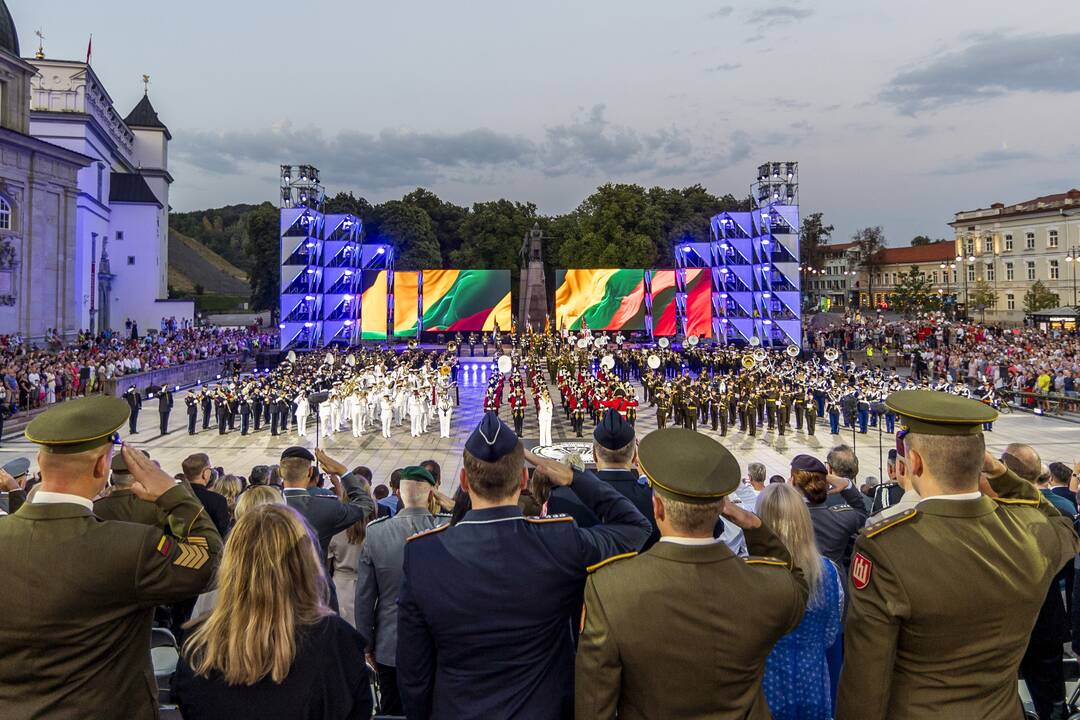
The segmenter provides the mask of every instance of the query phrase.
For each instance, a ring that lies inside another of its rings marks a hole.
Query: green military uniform
[[[1022,718],[1023,714],[1017,690],[1017,672],[1033,626],[1054,576],[1080,551],[1080,542],[1068,521],[1031,485],[1007,470],[988,481],[997,498],[975,493],[948,499],[926,498],[916,507],[871,526],[857,539],[851,565],[850,602],[845,634],[845,663],[841,677],[836,718],[840,720],[909,720],[955,718]],[[977,401],[930,391],[914,390],[895,393],[886,401],[911,433],[929,435],[976,434],[997,412]]]
[[[642,555],[607,563],[590,575],[585,588],[585,606],[576,662],[576,718],[629,720],[722,717],[766,720],[771,717],[761,685],[765,662],[776,641],[800,623],[807,596],[807,584],[780,540],[763,525],[744,531],[751,557],[745,560],[734,555],[725,544],[691,545],[663,539]],[[646,435],[639,447],[640,468],[661,498],[690,503],[714,502],[737,488],[741,475],[738,462],[722,445],[708,437],[679,427]],[[755,608],[752,623],[747,621],[746,608]]]
[[[159,527],[102,520],[74,496],[61,495],[58,502],[45,501],[40,490],[37,499],[0,523],[0,602],[7,608],[27,608],[0,626],[0,707],[5,718],[43,717],[152,719],[158,716],[157,688],[150,659],[151,622],[155,606],[192,598],[209,585],[221,551],[221,538],[196,497],[180,484],[159,496],[155,504],[167,518],[172,537],[166,536]],[[35,418],[26,429],[27,438],[40,444],[44,453],[81,452],[110,442],[127,417],[127,404],[118,398],[99,396],[62,402]]]
[[[157,504],[139,498],[130,489],[131,477],[121,453],[116,453],[112,459],[113,486],[107,495],[94,501],[94,514],[103,520],[115,520],[154,526],[168,531],[168,518]],[[118,483],[124,477],[126,482]]]

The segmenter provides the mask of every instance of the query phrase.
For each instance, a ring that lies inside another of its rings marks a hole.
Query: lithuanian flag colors
[[[426,332],[448,331],[453,332],[493,331],[496,324],[503,331],[510,331],[512,320],[510,274],[508,270],[424,270],[422,287],[423,305],[423,327]]]
[[[387,336],[387,271],[363,270],[361,276],[362,287],[361,304],[361,340],[384,340]]]
[[[712,327],[711,279],[707,270],[696,268],[685,269],[686,294],[687,334],[711,337]],[[676,322],[676,270],[653,270],[651,274],[651,288],[654,336],[673,336],[679,333]]]
[[[579,329],[585,325],[592,330],[643,330],[645,326],[645,296],[644,271],[639,269],[580,269],[558,271],[556,279],[555,309],[559,328]]]
[[[415,271],[395,271],[393,279],[394,285],[394,336],[399,337],[415,337],[417,333],[418,305],[419,273]]]

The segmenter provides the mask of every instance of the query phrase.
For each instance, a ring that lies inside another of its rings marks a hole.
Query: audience
[[[792,460],[790,483],[805,497],[814,529],[815,540],[821,553],[846,571],[850,557],[850,549],[856,536],[867,518],[864,497],[850,480],[829,474],[825,465],[811,455],[799,454]],[[843,504],[827,504],[831,493],[838,493]]]
[[[173,693],[186,720],[229,718],[281,717],[299,720],[367,720],[373,711],[370,684],[364,665],[363,638],[328,606],[329,593],[317,538],[299,513],[288,506],[264,505],[252,509],[239,518],[226,545],[218,578],[218,599],[209,614],[193,622],[173,682]]]
[[[203,506],[222,537],[226,537],[231,523],[229,504],[225,497],[209,489],[208,485],[216,479],[217,471],[212,467],[209,456],[205,453],[195,453],[187,457],[181,464],[184,477]]]

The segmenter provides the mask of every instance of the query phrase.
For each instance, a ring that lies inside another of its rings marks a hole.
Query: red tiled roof
[[[993,211],[997,212],[978,218],[969,218],[955,222],[964,222],[981,220],[985,217],[1004,217],[1036,212],[1043,212],[1047,210],[1068,205],[1080,205],[1080,189],[1074,188],[1065,192],[1043,196],[1007,206],[996,203],[989,208],[979,208],[974,210],[960,211],[958,215],[962,214]]]
[[[823,253],[842,252],[855,247],[857,243],[853,242],[848,242],[846,243],[842,243],[818,246],[819,251]]]
[[[881,263],[886,264],[914,264],[954,259],[956,255],[954,241],[944,241],[917,246],[886,248],[881,252]]]

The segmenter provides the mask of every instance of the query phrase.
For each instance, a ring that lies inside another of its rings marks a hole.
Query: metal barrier
[[[1031,392],[1006,390],[998,393],[1001,398],[1006,401],[1011,409],[1021,410],[1038,415],[1050,415],[1080,422],[1080,397],[1071,397],[1055,393],[1035,393]]]
[[[101,393],[119,396],[133,385],[142,392],[151,387],[170,386],[186,387],[200,383],[211,383],[228,375],[232,367],[243,366],[247,359],[247,353],[237,353],[148,371],[105,380],[101,382]]]

